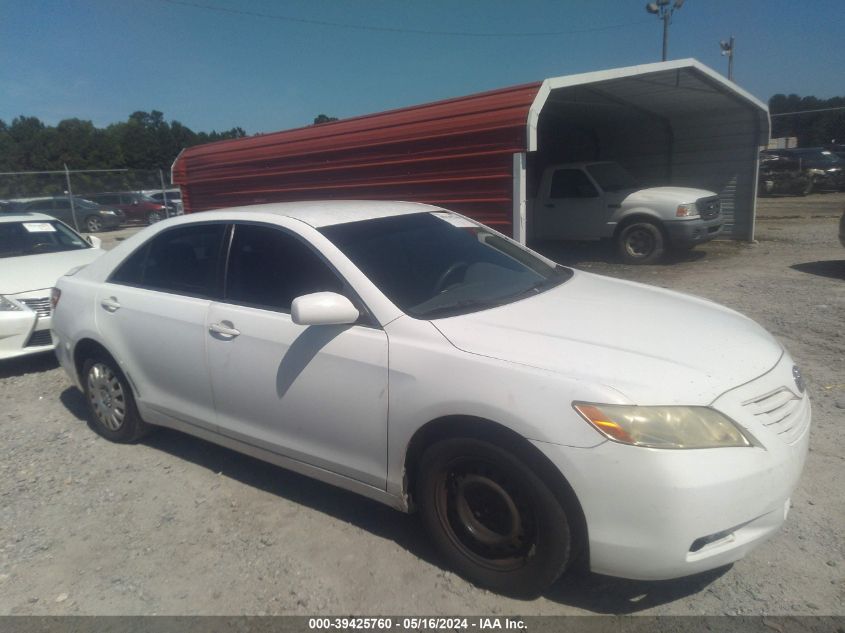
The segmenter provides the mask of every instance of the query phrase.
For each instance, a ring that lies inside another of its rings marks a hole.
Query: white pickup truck
[[[536,198],[532,203],[533,235],[544,239],[579,240],[612,239],[621,258],[628,263],[649,263],[660,259],[666,249],[687,249],[717,237],[722,231],[723,220],[718,194],[706,190],[674,186],[641,188],[634,177],[616,162],[587,162],[551,166],[544,170]]]

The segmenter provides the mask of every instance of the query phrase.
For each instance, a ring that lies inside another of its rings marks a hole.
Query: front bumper
[[[709,220],[696,219],[684,220],[680,219],[664,222],[668,234],[670,245],[674,247],[689,247],[709,241],[717,237],[722,233],[724,220],[721,215]]]
[[[27,310],[0,312],[0,360],[48,351],[54,348],[50,333],[50,317],[40,317],[33,311]]]
[[[597,573],[643,580],[659,580],[681,577],[730,564],[773,535],[783,523],[789,509],[789,499],[799,479],[807,455],[811,409],[806,394],[798,394],[791,376],[792,361],[786,358],[767,375],[721,396],[713,405],[751,432],[765,447],[686,450],[664,450],[635,447],[608,441],[594,448],[575,448],[547,443],[534,443],[561,471],[572,486],[582,506],[587,524],[590,566]],[[788,403],[787,417],[779,421],[757,403],[776,397],[786,398],[791,387],[794,397]]]

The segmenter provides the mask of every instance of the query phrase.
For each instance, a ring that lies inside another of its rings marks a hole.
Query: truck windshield
[[[508,303],[540,293],[569,279],[573,274],[571,270],[545,261],[526,249],[460,216],[446,212],[433,212],[393,216],[324,227],[319,231],[331,241],[402,311],[416,318],[429,319],[453,316],[481,310]]]
[[[588,165],[586,168],[590,175],[599,185],[604,191],[618,191],[626,189],[635,189],[639,188],[639,184],[633,176],[617,163],[609,163],[599,163]]]

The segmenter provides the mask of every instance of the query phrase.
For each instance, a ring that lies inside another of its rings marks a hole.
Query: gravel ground
[[[778,535],[732,567],[678,581],[651,583],[620,580],[586,574],[565,577],[537,601],[515,601],[475,588],[441,567],[417,520],[370,501],[187,436],[163,430],[134,446],[110,445],[87,428],[83,399],[49,354],[0,364],[0,413],[5,448],[0,466],[0,614],[524,614],[642,613],[647,614],[845,614],[845,495],[842,484],[845,438],[841,433],[845,404],[845,283],[845,252],[836,238],[836,215],[845,205],[845,195],[831,194],[803,198],[774,198],[761,201],[757,244],[714,242],[677,261],[655,266],[633,267],[614,264],[606,249],[593,246],[543,247],[566,263],[582,269],[698,294],[735,308],[761,323],[785,344],[805,372],[814,408],[811,452],[786,525]],[[133,231],[103,234],[107,246]]]

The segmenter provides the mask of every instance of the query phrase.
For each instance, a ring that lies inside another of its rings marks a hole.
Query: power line
[[[841,106],[837,107],[825,108],[808,110],[779,113],[770,114],[770,117],[774,117],[791,115],[813,113],[833,111],[845,110],[845,106]]]
[[[489,38],[520,37],[536,37],[557,36],[596,32],[627,27],[646,22],[641,21],[565,31],[527,32],[474,32],[429,30],[374,26],[370,25],[345,23],[302,18],[222,7],[184,0],[158,0],[164,3],[203,10],[242,16],[276,20],[309,25],[375,32],[399,33],[408,34]]]

